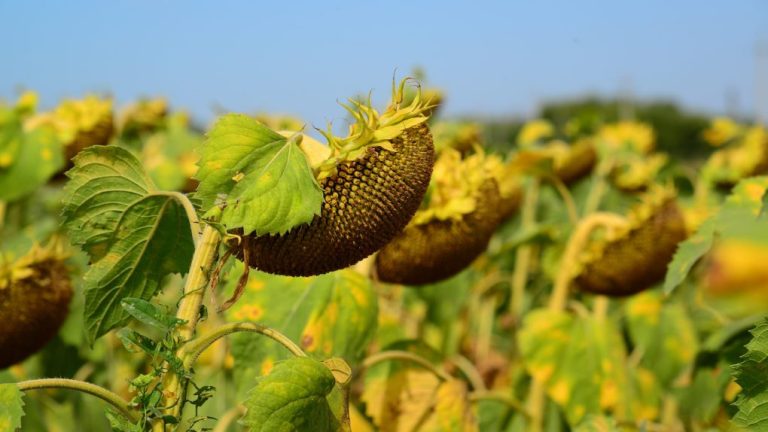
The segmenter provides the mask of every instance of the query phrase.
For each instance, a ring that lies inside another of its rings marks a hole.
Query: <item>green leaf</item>
[[[202,150],[202,156],[196,177],[200,182],[196,196],[201,199],[204,212],[212,211],[219,202],[226,204],[220,219],[228,228],[242,228],[246,234],[282,234],[294,227],[309,222],[320,213],[323,195],[305,155],[299,147],[300,137],[288,139],[266,127],[254,119],[244,115],[229,114],[219,118],[210,132]]]
[[[669,294],[684,281],[688,274],[699,259],[705,255],[711,249],[714,237],[715,220],[707,220],[697,231],[695,234],[679,244],[673,258],[668,267],[663,286],[664,293]]]
[[[344,270],[310,278],[298,278],[278,276],[252,271],[243,296],[227,313],[228,321],[252,321],[274,328],[299,344],[309,355],[319,359],[339,357],[354,366],[361,358],[376,329],[378,314],[377,298],[369,280],[352,270]],[[235,370],[238,382],[247,383],[256,376],[266,373],[275,362],[288,356],[284,347],[250,335],[235,335],[232,340],[232,353],[237,366]],[[224,291],[232,289],[242,271],[242,263],[236,263],[229,275]]]
[[[585,418],[574,430],[574,432],[619,432],[618,426],[615,420],[611,418],[603,416],[591,415]]]
[[[569,424],[577,425],[589,414],[597,415],[604,411],[626,414],[630,400],[624,392],[629,388],[629,380],[623,369],[626,359],[622,337],[614,323],[607,319],[574,316],[567,313],[539,309],[529,313],[525,319],[519,335],[520,348],[526,369],[534,379],[544,384],[549,397],[563,409]]]
[[[166,333],[173,329],[184,321],[177,318],[156,305],[144,300],[136,298],[125,298],[121,303],[124,310],[140,322],[156,329],[164,333]]]
[[[768,430],[768,377],[768,319],[764,319],[751,331],[753,338],[746,346],[747,351],[742,357],[743,361],[733,366],[733,376],[742,389],[734,404],[738,408],[738,412],[732,419],[733,425],[749,430]]]
[[[312,432],[336,432],[339,426],[327,399],[335,385],[335,380],[329,369],[322,363],[313,359],[297,357],[278,363],[268,375],[259,379],[256,385],[251,391],[248,399],[245,403],[247,411],[242,421],[251,431]]]
[[[62,145],[56,137],[54,132],[46,128],[42,128],[23,133],[20,128],[17,135],[11,137],[11,144],[18,146],[10,166],[6,167],[0,166],[0,201],[13,201],[23,197],[33,192],[39,187],[44,184],[56,173],[64,167],[64,161]],[[7,152],[11,150],[7,144]]]
[[[21,427],[21,419],[24,415],[22,393],[18,388],[16,384],[0,384],[0,431],[9,432],[15,431]]]
[[[724,204],[716,214],[702,224],[694,235],[679,245],[674,257],[668,268],[663,287],[665,293],[669,294],[685,279],[696,262],[711,249],[715,237],[733,240],[744,240],[768,246],[768,225],[763,214],[763,205],[764,197],[768,188],[768,177],[753,177],[742,180],[736,185]]]
[[[157,191],[137,160],[128,150],[113,146],[96,146],[82,151],[75,159],[75,167],[67,173],[71,179],[65,188],[64,224],[73,243],[81,246],[91,257],[93,263],[84,277],[86,333],[90,342],[127,321],[129,315],[121,306],[122,299],[130,297],[149,300],[160,291],[162,278],[171,273],[183,274],[187,271],[194,249],[190,226],[179,195]]]
[[[111,409],[107,409],[106,416],[109,422],[111,428],[113,432],[143,432],[141,427],[130,422],[122,415]]]
[[[697,353],[699,343],[694,325],[687,313],[686,309],[679,302],[663,302],[662,294],[656,291],[647,291],[629,299],[625,305],[629,332],[636,349],[640,349],[643,354],[641,364],[648,369],[653,371],[662,385],[668,388],[672,386],[674,380],[685,370],[691,366]]]

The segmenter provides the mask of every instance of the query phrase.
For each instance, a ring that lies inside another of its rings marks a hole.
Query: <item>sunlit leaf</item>
[[[248,411],[241,422],[255,432],[262,431],[305,432],[336,432],[339,426],[338,421],[334,415],[327,398],[334,388],[335,380],[329,369],[320,362],[307,358],[293,358],[277,364],[267,376],[259,379],[251,391],[245,405]]]
[[[127,150],[112,146],[95,146],[82,151],[75,159],[75,167],[67,173],[71,179],[65,188],[64,209],[64,224],[73,243],[81,246],[92,257],[92,264],[84,277],[85,297],[85,323],[89,342],[127,321],[129,315],[121,306],[122,299],[129,297],[149,300],[159,292],[161,280],[170,273],[182,274],[187,271],[194,249],[190,227],[185,211],[175,195],[158,192],[136,158]]]
[[[200,182],[196,196],[201,199],[203,211],[209,211],[219,203],[226,204],[220,220],[229,228],[242,228],[246,234],[253,232],[260,234],[281,234],[300,224],[307,223],[320,213],[323,195],[306,158],[296,139],[289,139],[271,130],[254,119],[245,115],[229,114],[219,118],[210,132],[203,148],[197,178]]]
[[[655,291],[647,291],[631,298],[626,304],[626,313],[630,334],[636,349],[640,349],[643,355],[641,364],[650,370],[654,371],[663,385],[668,387],[685,369],[691,366],[696,355],[699,343],[694,326],[683,305],[676,302],[664,302],[661,294]]]
[[[527,371],[538,381],[544,384],[549,397],[563,409],[570,425],[577,425],[588,414],[600,414],[604,409],[626,413],[628,409],[625,392],[628,387],[628,381],[623,366],[625,362],[624,343],[615,325],[608,319],[575,316],[568,313],[540,309],[532,311],[525,319],[519,335],[520,348]]]
[[[768,188],[768,177],[752,177],[740,181],[733,190],[717,213],[701,225],[695,234],[680,244],[670,265],[664,283],[664,292],[669,293],[685,279],[696,262],[710,250],[715,237],[732,240],[747,240],[756,244],[768,245],[768,222],[761,216],[763,207],[763,198]]]
[[[22,397],[22,393],[18,388],[16,384],[0,384],[0,431],[6,431],[11,432],[16,430],[21,427],[21,419],[24,415],[24,403]]]
[[[277,276],[252,271],[243,296],[227,313],[229,321],[252,321],[275,328],[297,343],[310,355],[320,359],[339,357],[354,366],[360,359],[376,329],[378,308],[376,296],[368,279],[352,270],[344,270],[311,278],[297,278]],[[235,359],[238,381],[243,382],[265,373],[278,360],[287,357],[287,351],[281,346],[250,335],[239,335],[233,338],[232,353]],[[233,268],[224,291],[231,289],[243,267],[238,262]]]
[[[0,201],[14,201],[31,193],[44,184],[56,173],[63,168],[64,164],[63,148],[52,130],[42,128],[27,132],[23,132],[19,129],[17,134],[9,137],[1,137],[11,139],[4,151],[9,152],[15,143],[16,149],[8,166],[2,166],[2,150],[0,150]]]
[[[761,322],[751,331],[753,338],[746,346],[747,351],[742,357],[743,361],[733,366],[733,374],[737,383],[741,386],[742,390],[734,404],[738,409],[738,413],[731,419],[734,425],[750,430],[768,430],[768,377],[768,318]]]

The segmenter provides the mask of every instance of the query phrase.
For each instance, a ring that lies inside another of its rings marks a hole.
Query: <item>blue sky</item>
[[[46,107],[63,97],[79,96],[91,91],[112,93],[121,104],[140,95],[165,95],[175,107],[188,108],[199,120],[211,120],[216,105],[228,111],[253,112],[261,110],[292,113],[317,126],[345,117],[336,100],[373,89],[375,101],[383,102],[395,68],[402,75],[418,64],[426,70],[429,82],[447,91],[446,115],[530,115],[543,100],[594,93],[610,95],[629,89],[636,98],[667,97],[707,113],[725,112],[727,92],[735,95],[742,115],[755,113],[755,54],[757,41],[768,41],[768,1],[549,1],[527,2],[512,1],[310,2],[211,1],[77,1],[0,0],[0,98],[13,98],[21,87],[39,90]]]

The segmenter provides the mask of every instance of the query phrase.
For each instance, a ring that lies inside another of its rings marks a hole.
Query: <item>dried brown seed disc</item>
[[[293,276],[311,276],[341,269],[354,264],[370,255],[385,245],[406,226],[418,208],[428,186],[434,163],[434,151],[431,133],[426,123],[403,130],[402,134],[391,141],[394,151],[372,146],[360,160],[340,162],[336,173],[320,181],[324,196],[322,211],[311,223],[297,227],[283,235],[249,236],[238,247],[236,254],[242,261],[244,249],[248,249],[248,262],[250,266],[269,273]]]
[[[67,269],[61,261],[51,259],[31,265],[32,274],[28,277],[15,281],[0,290],[0,353],[0,370],[22,361],[42,348],[54,337],[66,318],[69,310],[69,303],[73,294]]]
[[[421,224],[413,224],[408,227],[378,253],[376,259],[376,274],[379,279],[386,282],[413,285],[421,285],[440,281],[456,274],[471,264],[485,249],[501,219],[500,205],[501,199],[495,181],[487,180],[481,184],[475,211],[465,215],[459,220],[436,220]]]

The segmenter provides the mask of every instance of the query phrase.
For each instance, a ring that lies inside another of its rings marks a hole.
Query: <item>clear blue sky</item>
[[[384,101],[394,69],[404,74],[417,64],[425,68],[430,82],[447,91],[446,114],[523,115],[531,114],[542,100],[594,93],[612,95],[628,87],[637,98],[669,97],[693,108],[715,113],[726,111],[726,92],[737,94],[740,112],[749,115],[755,112],[755,54],[757,41],[768,41],[768,1],[647,0],[643,1],[464,1],[357,2],[167,1],[68,1],[0,0],[0,98],[13,98],[21,87],[38,90],[46,107],[67,96],[79,96],[89,91],[111,92],[121,104],[140,95],[165,95],[175,107],[187,107],[199,120],[211,120],[213,105],[244,112],[265,110],[297,114],[318,127],[345,115],[334,101],[373,89],[375,101]]]

